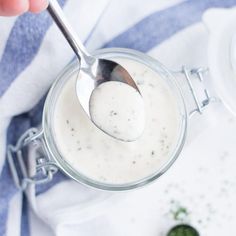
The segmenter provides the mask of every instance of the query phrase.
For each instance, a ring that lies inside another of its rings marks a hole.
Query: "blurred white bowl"
[[[229,9],[211,9],[206,12],[203,16],[203,21],[209,30],[208,55],[208,63],[215,91],[226,107],[236,116],[236,8]]]

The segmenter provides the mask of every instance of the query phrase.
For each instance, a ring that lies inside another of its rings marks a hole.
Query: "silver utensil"
[[[126,69],[119,64],[113,61],[95,57],[88,53],[86,49],[82,43],[74,30],[69,23],[57,1],[58,0],[50,0],[49,2],[48,11],[51,16],[66,39],[76,55],[79,61],[80,65],[80,74],[83,73],[82,79],[77,78],[76,85],[76,90],[77,96],[84,110],[92,122],[100,129],[101,129],[91,117],[89,103],[91,95],[94,89],[103,83],[111,81],[117,81],[122,82],[132,87],[136,90],[141,94],[136,84]],[[101,130],[116,139],[121,139],[116,137],[114,133],[110,133],[104,130]],[[128,141],[123,139],[122,139],[122,141]]]

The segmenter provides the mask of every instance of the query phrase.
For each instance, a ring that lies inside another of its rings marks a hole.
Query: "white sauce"
[[[126,141],[133,141],[138,139],[142,134],[144,130],[145,126],[145,113],[144,102],[142,97],[139,92],[132,87],[124,83],[116,81],[109,81],[98,86],[93,92],[90,98],[90,114],[93,121],[100,128],[107,133],[118,139]]]
[[[74,90],[76,75],[66,82],[58,98],[54,112],[54,119],[53,126],[55,134],[55,140],[60,153],[71,166],[80,173],[96,181],[114,184],[123,184],[133,182],[149,176],[157,172],[169,159],[178,140],[179,130],[181,118],[175,98],[164,80],[155,72],[146,66],[134,61],[127,59],[117,59],[116,61],[126,68],[139,87],[144,101],[146,116],[146,125],[143,133],[138,140],[131,142],[123,142],[110,137],[100,130],[90,121],[80,105]]]

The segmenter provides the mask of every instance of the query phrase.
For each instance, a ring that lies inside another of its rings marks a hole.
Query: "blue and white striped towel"
[[[40,124],[43,104],[43,97],[58,73],[73,58],[73,53],[46,12],[39,15],[26,14],[19,17],[7,18],[0,17],[0,236],[55,235],[120,235],[116,229],[107,228],[106,224],[101,217],[117,199],[113,194],[88,189],[76,183],[59,173],[54,178],[52,182],[46,185],[30,189],[27,202],[24,195],[15,188],[5,157],[6,145],[10,143],[15,143],[17,139],[24,131]],[[94,1],[80,0],[60,0],[65,12],[90,51],[102,47],[123,47],[132,48],[144,52],[152,50],[151,54],[155,57],[162,58],[165,63],[171,55],[159,54],[161,50],[155,50],[163,41],[168,40],[178,32],[200,21],[204,11],[212,7],[231,7],[236,5],[236,0],[191,0],[187,1],[177,0],[150,0],[146,1],[138,0],[98,0]],[[177,62],[170,64],[175,67]]]

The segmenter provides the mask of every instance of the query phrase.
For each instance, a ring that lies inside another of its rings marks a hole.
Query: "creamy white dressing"
[[[65,161],[71,165],[75,170],[89,178],[100,182],[114,184],[125,184],[139,180],[149,176],[159,171],[162,166],[168,162],[178,141],[179,132],[181,117],[175,97],[162,77],[157,73],[141,63],[127,59],[120,58],[115,60],[126,68],[136,82],[141,92],[144,101],[146,124],[142,135],[138,140],[131,142],[123,142],[110,137],[100,130],[90,121],[80,105],[74,90],[76,74],[67,81],[62,90],[56,103],[53,121],[54,137],[58,148]]]
[[[145,113],[144,102],[142,97],[139,92],[132,87],[124,83],[116,81],[109,81],[98,86],[93,92],[90,98],[90,114],[93,121],[100,128],[107,133],[121,140],[126,141],[133,141],[138,139],[142,134],[144,130],[145,124]]]

